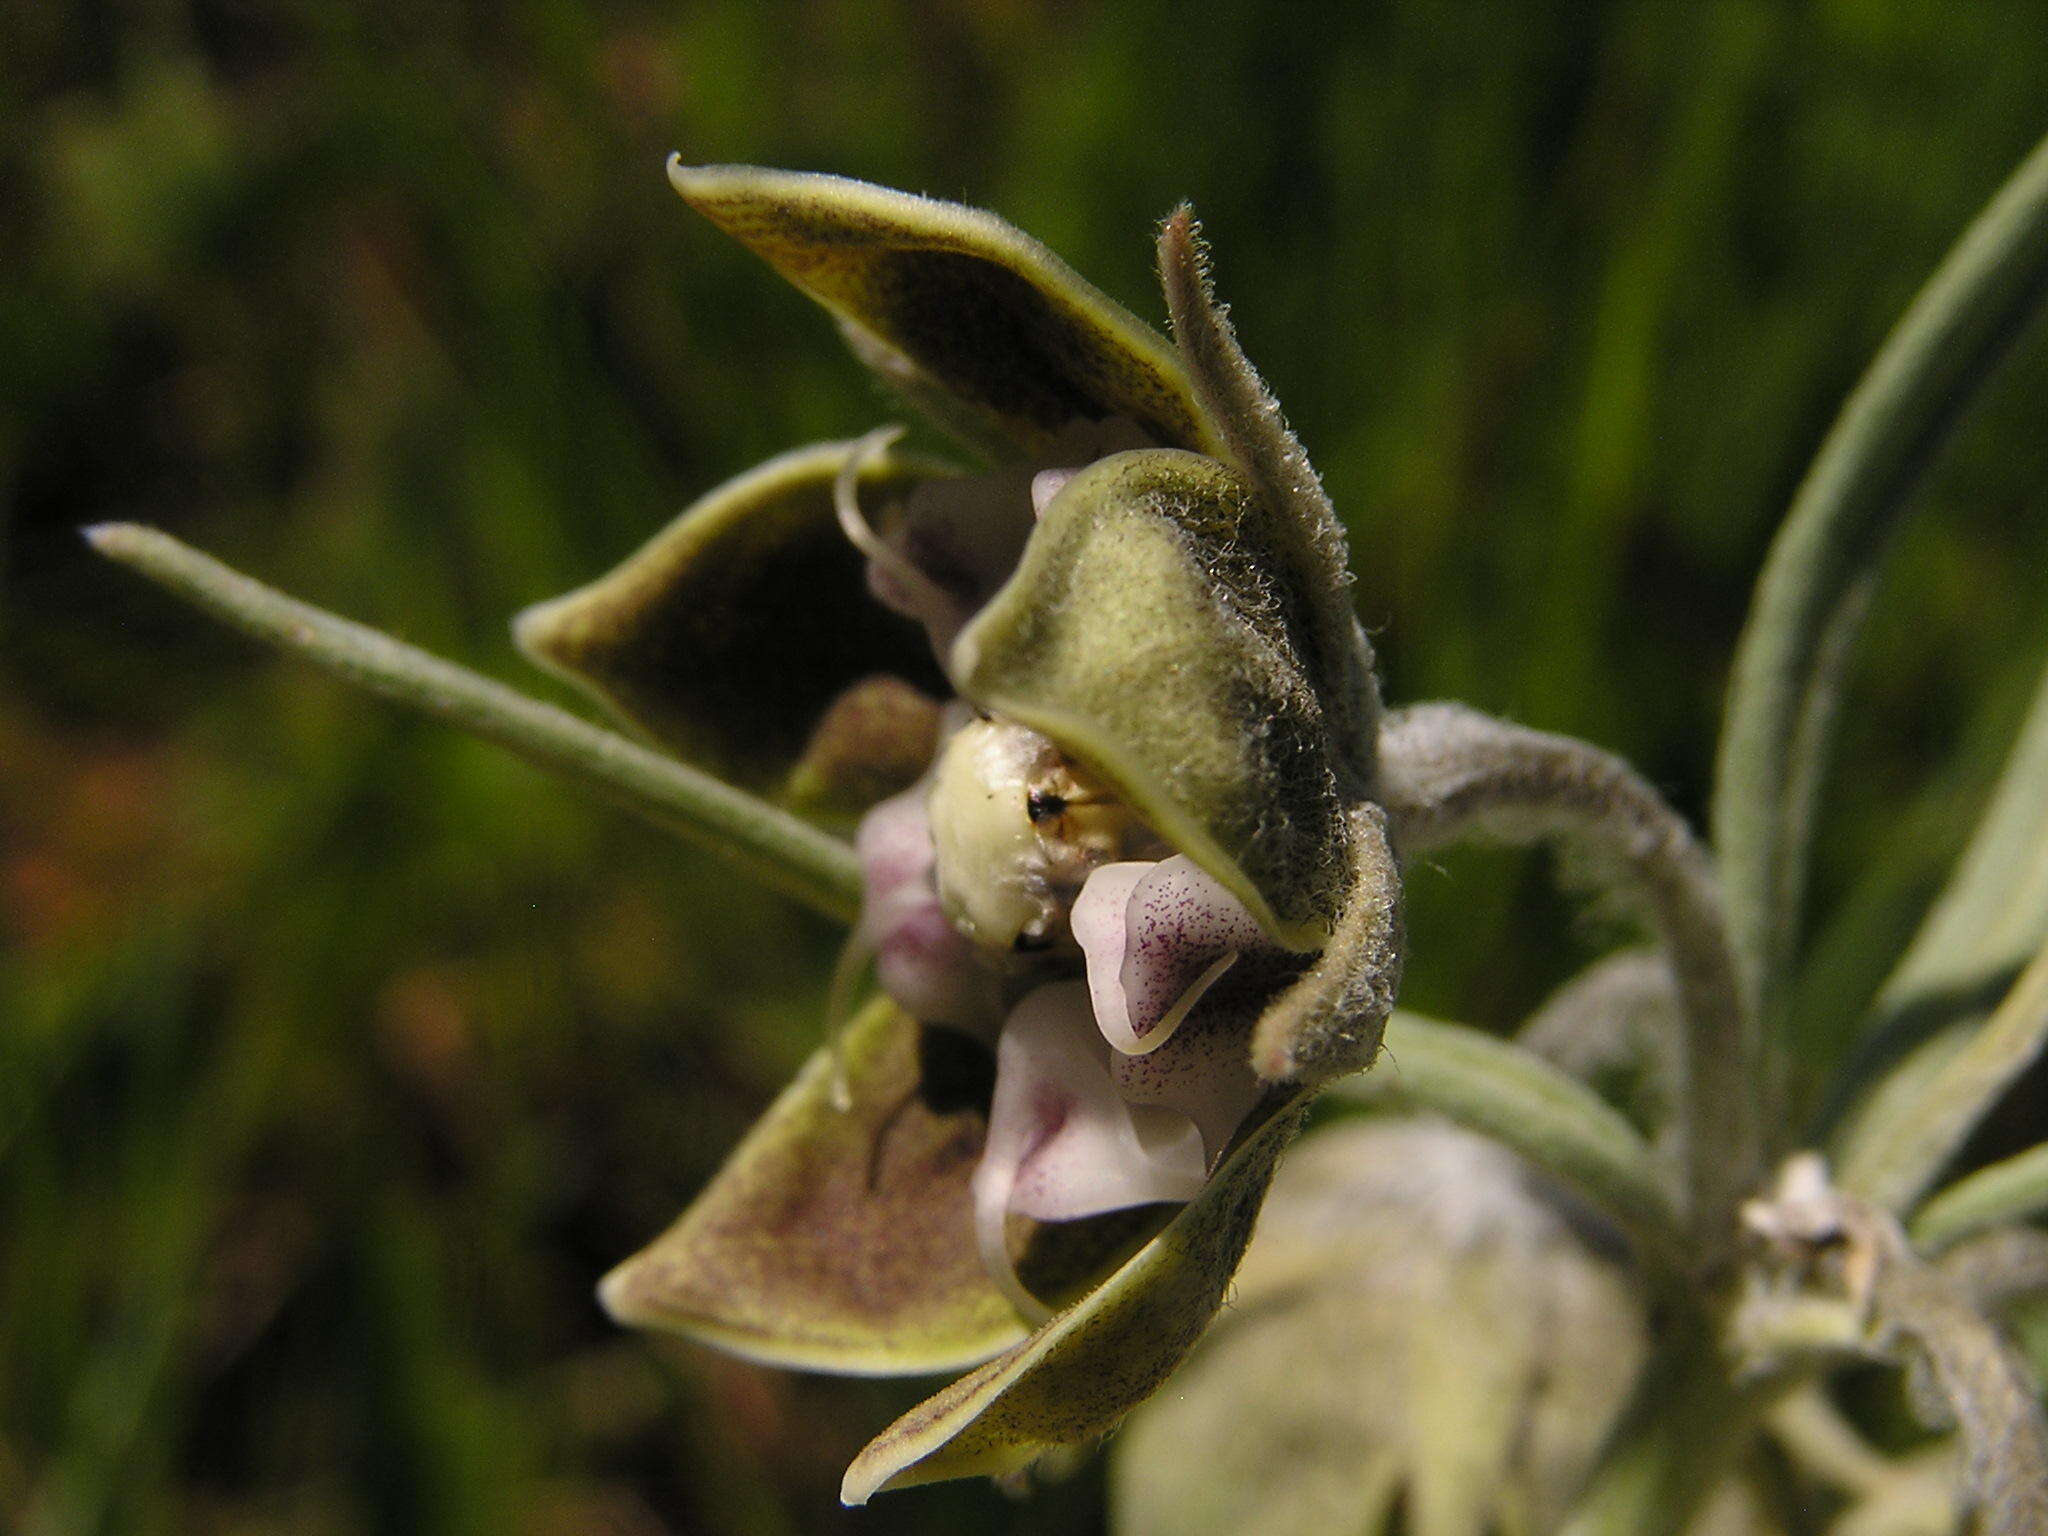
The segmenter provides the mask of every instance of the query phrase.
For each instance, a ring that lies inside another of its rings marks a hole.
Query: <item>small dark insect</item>
[[[1027,797],[1027,813],[1030,821],[1035,824],[1060,816],[1067,810],[1068,802],[1064,796],[1050,791],[1033,791]]]

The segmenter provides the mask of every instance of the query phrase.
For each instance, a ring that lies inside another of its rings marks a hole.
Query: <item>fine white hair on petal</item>
[[[1035,989],[1012,1010],[1002,1030],[986,1143],[972,1186],[977,1240],[987,1272],[1026,1317],[1042,1320],[1047,1311],[1019,1282],[1007,1242],[1006,1221],[1012,1213],[1049,1221],[1071,1220],[1140,1205],[1191,1200],[1205,1182],[1207,1165],[1201,1134],[1186,1116],[1168,1108],[1126,1103],[1109,1070],[1111,1053],[1093,1023],[1087,987],[1079,982],[1060,982]]]
[[[1158,1049],[1172,1037],[1200,997],[1229,968],[1230,956],[1275,948],[1244,904],[1184,854],[1156,862],[1111,864],[1092,872],[1074,905],[1071,927],[1084,953],[1098,1025],[1107,1041],[1119,1051],[1134,1057]]]

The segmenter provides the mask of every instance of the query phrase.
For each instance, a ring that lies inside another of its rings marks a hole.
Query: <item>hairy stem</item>
[[[1389,714],[1381,739],[1381,790],[1401,849],[1411,853],[1467,836],[1521,843],[1557,838],[1603,866],[1601,873],[1645,911],[1670,959],[1684,1023],[1682,1114],[1690,1216],[1695,1236],[1711,1260],[1733,1240],[1733,1212],[1761,1173],[1758,1043],[1744,1001],[1712,868],[1692,832],[1650,785],[1618,758],[1580,741],[1514,726],[1457,705],[1429,703]]]
[[[85,532],[98,552],[131,568],[242,631],[379,695],[490,740],[540,767],[589,788],[698,844],[735,861],[762,881],[837,918],[858,914],[861,877],[852,848],[779,809],[645,746],[407,644],[279,593],[157,530],[133,524],[103,524]]]
[[[1760,1415],[1782,1384],[1760,1380],[1739,1386],[1733,1379],[1709,1318],[1682,1308],[1667,1321],[1659,1348],[1638,1386],[1633,1404],[1561,1531],[1561,1536],[1680,1536],[1751,1441]]]

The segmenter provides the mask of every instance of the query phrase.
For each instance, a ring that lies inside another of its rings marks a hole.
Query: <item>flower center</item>
[[[1044,736],[1010,722],[986,718],[969,721],[946,742],[934,771],[926,805],[935,853],[934,874],[940,905],[961,933],[989,954],[1032,954],[1050,950],[1066,938],[1071,904],[1090,873],[1101,865],[1130,855],[1142,844],[1157,841],[1120,799],[1085,775]]]

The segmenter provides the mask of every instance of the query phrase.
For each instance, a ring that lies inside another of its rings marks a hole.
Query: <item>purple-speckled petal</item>
[[[1111,1074],[1118,1091],[1128,1104],[1167,1108],[1189,1118],[1200,1131],[1208,1159],[1215,1161],[1266,1088],[1250,1066],[1248,1043],[1258,1009],[1258,996],[1218,998],[1212,994],[1161,1047],[1141,1056],[1112,1052]]]
[[[1158,1049],[1173,1035],[1195,1000],[1229,967],[1229,956],[1276,951],[1248,909],[1218,881],[1181,854],[1152,864],[1112,864],[1093,871],[1074,905],[1071,927],[1084,952],[1097,1022],[1105,1038],[1119,1051],[1134,1056]]]

